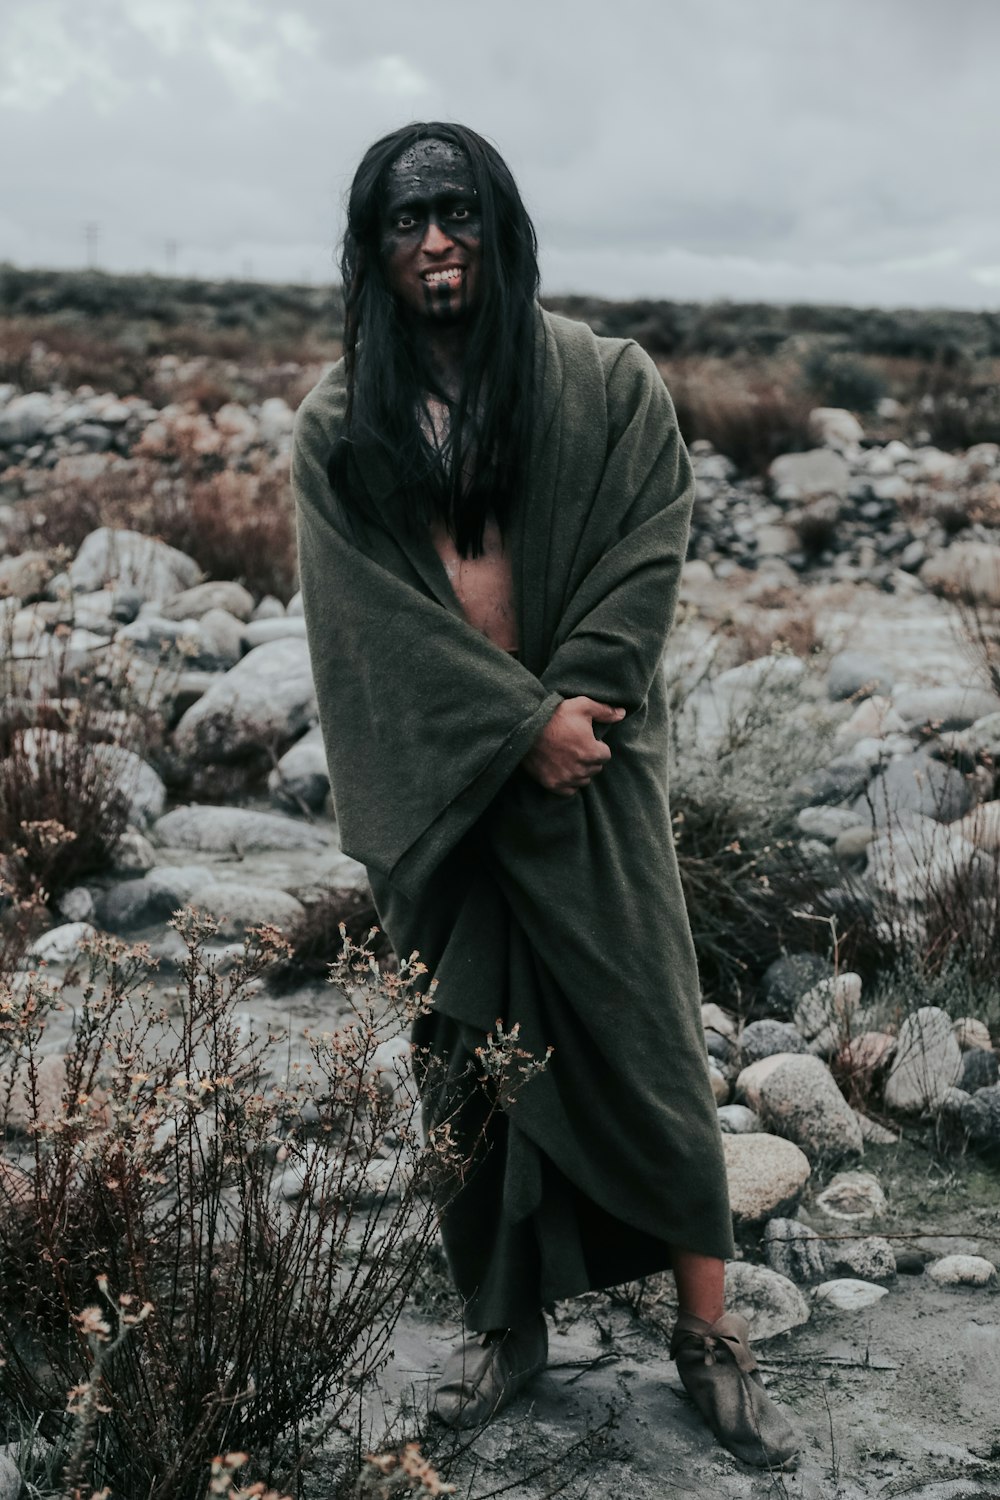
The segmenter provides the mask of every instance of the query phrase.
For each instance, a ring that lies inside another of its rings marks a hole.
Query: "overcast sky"
[[[344,192],[363,149],[379,135],[411,119],[457,119],[495,140],[514,172],[539,231],[545,291],[630,296],[827,301],[887,305],[1000,306],[1000,205],[999,0],[451,0],[298,0],[286,7],[274,0],[4,0],[0,17],[0,131],[4,163],[0,211],[0,257],[22,265],[79,266],[87,262],[86,224],[102,268],[328,281]]]

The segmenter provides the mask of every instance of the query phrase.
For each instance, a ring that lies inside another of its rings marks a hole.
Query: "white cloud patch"
[[[371,66],[370,73],[373,86],[377,93],[387,97],[404,99],[415,98],[428,92],[430,86],[425,76],[401,55],[392,54],[378,57]]]

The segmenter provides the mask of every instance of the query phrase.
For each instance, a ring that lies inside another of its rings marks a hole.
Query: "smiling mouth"
[[[429,285],[459,286],[464,276],[464,267],[450,267],[445,269],[434,270],[423,273],[422,279]]]

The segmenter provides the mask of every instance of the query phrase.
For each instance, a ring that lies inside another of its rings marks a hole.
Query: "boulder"
[[[849,1312],[860,1311],[873,1305],[887,1295],[889,1288],[868,1281],[851,1278],[839,1278],[821,1283],[816,1287],[814,1295],[817,1301],[835,1310]]]
[[[56,571],[56,564],[45,552],[29,550],[0,560],[0,597],[13,598],[26,602],[40,598]]]
[[[218,875],[215,870],[205,866],[155,866],[144,877],[112,887],[101,900],[100,907],[102,922],[116,932],[127,932],[166,921],[177,909],[190,904],[220,922],[219,939],[239,941],[249,927],[270,923],[286,932],[303,917],[305,908],[296,898],[280,888]]]
[[[996,1051],[977,1048],[965,1050],[962,1056],[961,1072],[958,1079],[958,1088],[971,1095],[979,1089],[994,1086],[1000,1079],[1000,1067]]]
[[[824,1238],[822,1242],[822,1254],[826,1275],[833,1277],[852,1277],[868,1282],[878,1282],[892,1280],[896,1274],[896,1262],[895,1253],[889,1240],[878,1236],[860,1236],[862,1237]]]
[[[913,813],[947,823],[961,817],[972,805],[974,795],[970,783],[960,771],[930,757],[918,750],[893,760],[873,779],[865,794],[858,797],[851,807],[861,821],[873,822],[878,829],[898,820],[901,812]]]
[[[760,1132],[762,1128],[760,1119],[752,1110],[742,1105],[727,1104],[718,1107],[717,1112],[719,1126],[723,1133],[736,1134],[746,1134]]]
[[[70,964],[79,957],[81,943],[95,934],[96,928],[88,921],[71,921],[50,929],[34,941],[27,949],[24,960],[25,966],[33,968],[41,964]]]
[[[764,1231],[764,1246],[769,1268],[797,1284],[805,1284],[822,1279],[826,1274],[822,1240],[815,1231],[797,1219],[773,1218],[767,1224]]]
[[[295,810],[303,808],[318,812],[323,809],[330,790],[330,781],[321,729],[317,724],[286,751],[268,777],[268,788],[273,801],[280,806]]]
[[[892,702],[896,712],[908,730],[929,726],[942,731],[963,730],[1000,711],[1000,698],[992,692],[970,685],[912,688],[895,692]]]
[[[300,615],[282,615],[277,617],[256,619],[247,623],[242,629],[242,640],[245,648],[249,650],[257,646],[279,639],[290,638],[305,640],[306,636],[304,617]]]
[[[849,698],[867,698],[875,694],[886,696],[890,693],[893,681],[892,673],[881,658],[868,652],[856,650],[844,650],[832,655],[827,674],[827,692],[830,700],[837,701]]]
[[[256,647],[220,679],[216,680],[183,714],[174,732],[173,743],[178,753],[202,762],[213,763],[243,758],[266,747],[283,748],[317,719],[317,708],[308,652],[304,641],[287,638]]]
[[[151,831],[155,841],[161,845],[203,852],[247,854],[270,850],[295,849],[322,851],[330,846],[330,836],[316,827],[280,814],[238,807],[192,804],[174,808],[155,822]]]
[[[865,438],[864,429],[854,414],[846,409],[831,407],[817,407],[810,411],[808,421],[810,436],[822,446],[843,453],[853,452],[859,448]]]
[[[775,1215],[787,1214],[797,1205],[811,1172],[809,1161],[803,1152],[790,1141],[767,1133],[733,1134],[723,1133],[723,1144],[732,1213],[738,1227],[758,1224]]]
[[[812,1040],[830,1025],[846,1033],[850,1031],[859,1011],[862,988],[861,976],[849,971],[845,971],[836,976],[824,979],[800,997],[795,1007],[794,1017],[797,1030],[806,1040]]]
[[[970,1097],[962,1101],[959,1114],[961,1124],[976,1145],[992,1148],[1000,1146],[1000,1083],[979,1089]]]
[[[85,538],[68,570],[74,589],[81,592],[93,592],[109,584],[136,589],[148,600],[162,600],[192,586],[201,580],[201,570],[191,557],[153,537],[123,528],[100,527]]]
[[[736,1086],[738,1098],[755,1110],[768,1125],[797,1144],[810,1156],[838,1156],[861,1153],[863,1149],[861,1131],[854,1113],[841,1093],[824,1062],[812,1055],[776,1054],[751,1065],[740,1073]]]
[[[743,1261],[727,1262],[725,1274],[725,1298],[727,1309],[740,1314],[748,1320],[750,1340],[758,1342],[768,1340],[808,1321],[810,1313],[809,1306],[801,1291],[787,1278],[766,1267]]]
[[[840,1221],[855,1222],[883,1214],[886,1209],[886,1200],[880,1185],[872,1174],[860,1171],[839,1172],[815,1199],[815,1207],[827,1216]]]
[[[850,484],[850,469],[843,456],[827,448],[819,448],[804,452],[781,455],[772,461],[769,470],[771,484],[778,498],[790,501],[803,500],[820,496],[834,496],[840,499],[846,499]]]
[[[707,1031],[713,1031],[726,1038],[734,1038],[737,1030],[736,1023],[732,1017],[713,1002],[708,1002],[701,1005],[701,1017],[703,1029]]]
[[[867,839],[871,837],[870,826],[856,814],[847,809],[825,805],[816,806],[810,805],[799,810],[796,820],[800,830],[812,838],[821,839],[835,845],[840,836],[851,830],[860,829],[864,831]]]
[[[965,1016],[957,1019],[953,1022],[953,1030],[960,1047],[964,1051],[971,1049],[988,1050],[992,1048],[992,1040],[989,1028],[980,1018]]]
[[[15,397],[4,405],[0,413],[0,446],[10,446],[32,442],[41,435],[56,412],[56,405],[53,396],[43,392],[33,391]]]
[[[952,825],[955,832],[965,839],[976,848],[995,854],[1000,851],[1000,800],[995,799],[978,804]]]
[[[927,1273],[938,1285],[950,1287],[960,1286],[983,1287],[995,1285],[997,1279],[996,1268],[992,1262],[983,1257],[965,1254],[950,1254],[930,1263],[926,1268]]]
[[[896,1053],[886,1082],[885,1099],[888,1107],[903,1112],[925,1112],[939,1106],[947,1090],[957,1083],[961,1070],[961,1053],[953,1032],[951,1018],[939,1007],[923,1006],[905,1019],[899,1030]]]
[[[1000,607],[1000,552],[995,543],[979,540],[956,542],[927,560],[919,570],[920,579],[928,588],[945,593],[958,592],[966,597],[994,608]]]
[[[876,741],[882,745],[887,738],[903,731],[905,727],[890,698],[877,694],[867,697],[856,705],[849,718],[837,727],[835,738],[838,742]]]
[[[210,580],[162,600],[159,611],[164,618],[175,620],[199,619],[211,610],[222,609],[241,622],[249,621],[254,609],[253,596],[238,582],[227,580]]]
[[[868,846],[866,880],[878,891],[883,891],[903,902],[922,903],[941,885],[950,882],[981,865],[987,857],[962,835],[957,824],[945,824],[932,817],[906,812],[897,822],[877,831]]]
[[[748,1065],[760,1059],[780,1052],[791,1053],[803,1053],[808,1050],[806,1041],[793,1024],[767,1019],[750,1023],[744,1029],[740,1038],[740,1048],[744,1065]]]
[[[762,976],[761,985],[765,1002],[774,1009],[789,1012],[793,1010],[798,1000],[817,983],[831,973],[831,966],[828,960],[816,954],[805,952],[784,955],[772,961]]]

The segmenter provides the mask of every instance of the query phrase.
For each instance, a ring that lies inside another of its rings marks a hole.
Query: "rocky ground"
[[[994,1438],[1000,1367],[996,1316],[1000,1246],[1000,1186],[988,1154],[1000,1144],[1000,1087],[994,1017],[953,1014],[914,995],[902,1013],[880,1007],[858,975],[792,952],[767,969],[752,1023],[714,1002],[703,1010],[743,1258],[730,1267],[731,1303],[747,1313],[766,1374],[806,1437],[798,1476],[755,1477],[712,1445],[684,1397],[666,1350],[670,1288],[649,1287],[635,1312],[601,1294],[557,1309],[551,1371],[457,1463],[458,1492],[536,1500],[578,1466],[567,1493],[613,1496],[914,1496],[926,1500],[980,1500],[1000,1495],[1000,1454]],[[995,898],[1000,832],[1000,695],[967,646],[955,608],[936,591],[957,584],[988,619],[1000,605],[1000,448],[986,443],[959,456],[896,441],[873,446],[848,412],[814,412],[815,449],[775,460],[768,482],[740,480],[722,456],[693,445],[700,494],[668,672],[685,686],[683,713],[704,756],[773,689],[792,690],[792,711],[808,737],[823,714],[833,748],[795,788],[800,845],[836,890],[850,870],[876,903],[887,899],[919,945],[929,895],[943,879],[976,871]],[[261,921],[289,931],[325,890],[365,892],[365,871],[339,851],[298,596],[283,602],[224,579],[205,579],[197,559],[127,527],[95,527],[68,559],[16,545],[20,521],[51,483],[176,451],[176,439],[235,466],[250,452],[286,464],[292,412],[280,397],[208,416],[90,393],[19,392],[0,389],[0,528],[9,540],[0,562],[0,616],[11,702],[51,699],[69,671],[125,675],[165,727],[156,767],[136,748],[107,739],[93,750],[130,801],[129,825],[105,867],[59,893],[48,930],[31,944],[13,981],[22,988],[41,967],[58,976],[95,926],[147,942],[160,964],[155,991],[169,1001],[182,946],[166,918],[186,902],[218,918],[217,957]],[[424,1393],[455,1334],[454,1324],[408,1311],[400,1325],[382,1413],[395,1431]],[[337,994],[319,979],[290,989],[262,986],[246,1002],[246,1024],[289,1033],[292,1058],[305,1029],[337,1025]],[[17,764],[30,767],[74,732],[67,722],[17,729]],[[744,662],[712,664],[720,621],[763,645]],[[46,1040],[54,1088],[74,1021],[73,986]],[[588,1453],[559,1460],[612,1406],[617,1420]],[[808,622],[810,654],[767,649]],[[263,755],[273,762],[266,778],[239,779]],[[926,1144],[932,1137],[951,1145],[950,1169]],[[372,1442],[385,1436],[373,1413]]]

